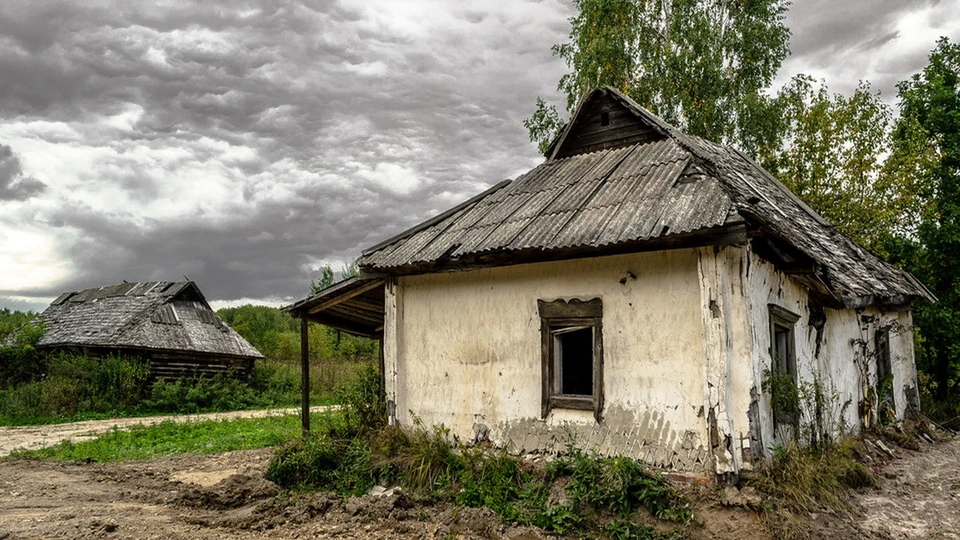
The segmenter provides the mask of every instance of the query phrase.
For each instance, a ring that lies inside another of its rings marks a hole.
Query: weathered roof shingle
[[[214,313],[195,284],[190,281],[176,282],[138,282],[93,288],[61,294],[36,320],[44,324],[45,332],[38,343],[38,347],[77,346],[103,348],[138,349],[194,353],[243,358],[262,358],[261,354]]]

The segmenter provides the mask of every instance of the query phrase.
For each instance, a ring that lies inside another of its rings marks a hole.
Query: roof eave
[[[600,246],[577,246],[553,249],[531,248],[512,250],[498,250],[474,254],[464,257],[433,261],[425,261],[391,267],[373,267],[376,271],[385,275],[398,276],[472,270],[483,268],[599,257],[632,253],[657,251],[714,245],[737,245],[746,243],[748,239],[745,222],[737,221],[726,225],[637,241],[630,241]]]

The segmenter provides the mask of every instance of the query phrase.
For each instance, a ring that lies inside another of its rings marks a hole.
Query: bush
[[[386,425],[386,410],[381,391],[381,376],[375,367],[370,364],[363,364],[357,372],[354,378],[344,381],[334,391],[335,402],[341,404],[346,426],[351,432],[361,434],[367,431],[378,429]]]
[[[765,494],[777,505],[796,513],[820,512],[824,507],[837,511],[848,510],[850,489],[877,486],[877,481],[871,470],[855,458],[863,454],[860,440],[849,438],[838,443],[826,444],[816,448],[804,448],[792,443],[785,446],[775,447],[773,456],[761,462],[758,478],[749,481],[752,485]]]
[[[379,392],[379,375],[370,367],[364,370],[354,383],[343,387],[338,391],[343,407],[340,420],[320,425],[311,435],[278,450],[268,466],[267,477],[278,485],[290,489],[327,489],[346,495],[363,494],[376,484],[397,484],[420,495],[474,507],[489,507],[507,521],[536,525],[557,533],[573,532],[603,534],[613,538],[664,538],[648,526],[635,524],[631,518],[638,509],[644,508],[653,516],[679,525],[692,521],[690,505],[658,475],[650,473],[643,463],[626,458],[600,458],[570,447],[568,456],[559,458],[544,469],[527,469],[519,459],[506,453],[478,448],[456,449],[450,443],[449,431],[441,426],[428,430],[418,425],[410,431],[386,424]],[[567,502],[550,501],[550,492],[559,490],[566,491]]]
[[[7,389],[32,381],[44,373],[46,369],[46,359],[35,348],[44,331],[42,325],[23,327],[17,335],[13,347],[0,347],[0,390]]]
[[[34,380],[11,388],[0,395],[0,416],[8,423],[33,423],[71,418],[81,413],[115,413],[128,410],[136,406],[144,393],[149,373],[149,366],[145,361],[134,357],[111,356],[101,359],[79,354],[63,352],[45,359],[46,371],[39,375],[33,375]]]

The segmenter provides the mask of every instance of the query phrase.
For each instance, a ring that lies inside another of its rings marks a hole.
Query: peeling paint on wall
[[[554,454],[565,451],[569,445],[593,451],[602,456],[622,455],[645,461],[652,466],[701,473],[713,472],[709,457],[697,432],[692,430],[675,430],[662,412],[649,409],[639,414],[619,407],[607,408],[603,425],[588,421],[579,421],[575,418],[552,418],[544,419],[530,418],[500,422],[493,430],[500,435],[493,442],[516,454],[541,453]]]
[[[876,363],[868,360],[877,327],[890,328],[890,348],[897,418],[902,418],[909,404],[917,400],[910,311],[838,310],[822,307],[807,287],[764,261],[746,245],[664,251],[491,268],[453,273],[402,277],[387,284],[384,353],[386,389],[393,421],[409,426],[415,415],[427,425],[443,424],[458,441],[489,442],[519,453],[563,451],[570,444],[606,455],[624,455],[647,461],[654,466],[704,474],[737,474],[776,443],[819,426],[827,435],[861,428],[858,406],[877,384]],[[537,300],[602,298],[604,410],[600,423],[586,410],[555,409],[542,417],[541,328]],[[799,432],[782,426],[775,433],[770,400],[761,383],[771,364],[770,304],[800,315],[795,325],[797,383],[815,388],[820,397],[800,414]]]

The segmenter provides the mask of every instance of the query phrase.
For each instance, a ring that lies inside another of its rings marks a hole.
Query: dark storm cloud
[[[936,4],[938,0],[874,0],[867,2],[837,2],[833,0],[809,0],[792,3],[786,22],[792,31],[791,49],[792,55],[829,60],[829,56],[843,50],[873,48],[897,36],[891,29],[892,25],[903,13],[913,11],[920,7]]]
[[[0,144],[0,201],[23,201],[41,193],[47,188],[45,184],[33,178],[24,175],[21,167],[20,160],[9,146]]]
[[[552,95],[563,66],[548,52],[552,44],[565,40],[570,6],[566,1],[514,2],[458,8],[450,15],[426,8],[404,23],[379,16],[363,2],[257,0],[222,4],[202,1],[155,5],[139,3],[23,3],[0,5],[0,117],[4,122],[65,122],[81,134],[67,143],[110,152],[76,175],[83,181],[83,193],[51,185],[46,196],[51,207],[24,206],[5,220],[9,227],[26,221],[48,229],[59,242],[57,249],[75,268],[61,282],[1,294],[42,295],[121,280],[177,279],[184,274],[200,282],[210,299],[293,298],[305,292],[310,267],[324,260],[350,260],[366,247],[535,164],[539,159],[521,124],[538,95]],[[187,209],[175,218],[154,215],[148,207],[175,186],[191,187],[187,172],[210,170],[238,196],[171,201]],[[134,105],[140,111],[128,129],[119,132],[90,127],[108,117],[124,114]],[[184,152],[183,158],[155,157],[172,149]],[[111,204],[118,189],[130,203]],[[240,158],[224,157],[239,149],[250,150]]]
[[[811,0],[792,4],[786,21],[791,31],[791,56],[786,60],[779,76],[780,83],[796,73],[806,72],[825,79],[831,91],[849,94],[854,90],[860,80],[865,80],[891,104],[895,101],[897,83],[923,67],[930,49],[934,47],[937,36],[955,33],[955,12],[960,7],[955,0],[879,0],[868,2],[835,2],[827,0]]]

